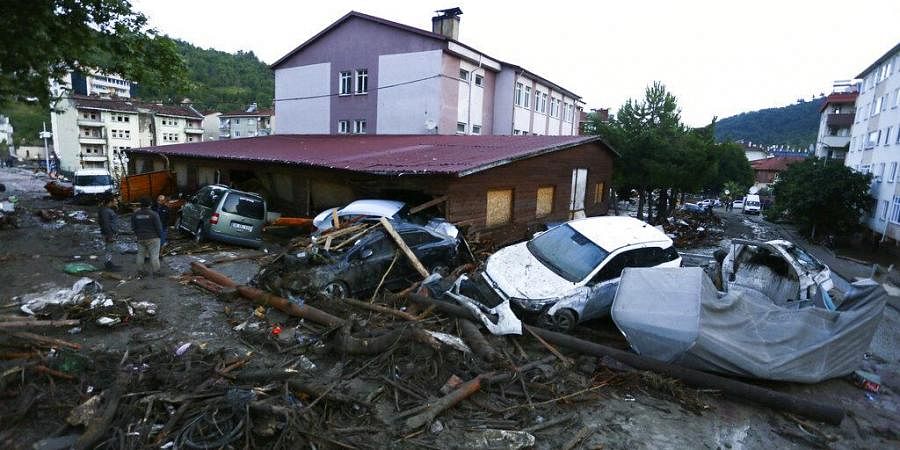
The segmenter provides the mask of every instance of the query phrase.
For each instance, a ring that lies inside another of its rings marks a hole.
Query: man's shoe
[[[111,262],[112,261],[107,261],[104,265],[104,270],[111,272],[117,272],[121,270],[121,266],[116,265]]]

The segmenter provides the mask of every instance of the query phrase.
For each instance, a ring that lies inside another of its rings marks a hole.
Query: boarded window
[[[499,190],[491,190],[487,192],[486,226],[488,227],[510,223],[512,219],[512,213],[513,189],[501,189]]]
[[[553,207],[555,188],[552,186],[546,186],[544,187],[540,187],[537,192],[536,207],[535,217],[543,217],[552,213]]]
[[[595,190],[594,203],[597,204],[602,203],[604,199],[604,193],[605,187],[603,182],[602,182],[595,184]]]

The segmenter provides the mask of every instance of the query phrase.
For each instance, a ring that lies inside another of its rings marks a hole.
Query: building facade
[[[826,97],[820,109],[821,116],[819,130],[815,147],[815,157],[837,159],[843,161],[848,150],[851,138],[851,128],[854,122],[856,110],[856,100],[859,94],[857,83],[851,80],[839,80],[834,83],[832,93]]]
[[[203,131],[202,140],[207,141],[218,140],[220,133],[221,123],[219,118],[222,113],[217,111],[207,111],[203,113],[203,118],[201,124]]]
[[[270,135],[274,133],[274,109],[258,109],[256,104],[253,104],[244,110],[225,113],[219,115],[219,139],[228,139],[248,137],[265,136]]]
[[[6,157],[10,155],[15,155],[13,137],[14,129],[8,117],[0,115],[0,147],[0,157]]]
[[[433,31],[427,31],[356,12],[349,13],[271,65],[276,77],[275,111],[279,118],[279,133],[304,134],[365,134],[578,135],[580,113],[583,107],[579,96],[551,81],[521,67],[491,57],[458,41],[460,10],[445,10],[432,19]]]
[[[128,98],[132,97],[135,86],[132,82],[120,76],[107,74],[96,71],[89,71],[76,70],[68,72],[60,81],[51,80],[51,91],[55,96],[78,95]]]
[[[857,78],[862,80],[856,104],[856,111],[850,135],[849,150],[845,159],[845,165],[857,171],[874,175],[871,192],[875,204],[872,214],[863,221],[873,233],[880,235],[884,239],[900,240],[900,155],[900,43],[858,74]]]
[[[60,160],[61,171],[71,172],[83,168],[106,168],[119,177],[126,173],[127,163],[125,151],[132,148],[201,141],[203,131],[201,125],[202,115],[188,105],[165,105],[120,98],[106,98],[82,96],[63,97],[54,107],[55,112],[51,114],[51,121],[55,150]]]

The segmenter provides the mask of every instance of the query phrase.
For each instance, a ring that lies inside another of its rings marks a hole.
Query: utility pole
[[[52,132],[48,132],[46,129],[46,122],[43,122],[43,131],[39,132],[39,137],[43,139],[44,144],[45,156],[46,169],[48,176],[51,171],[50,167],[50,163],[48,146],[47,139],[53,136]]]

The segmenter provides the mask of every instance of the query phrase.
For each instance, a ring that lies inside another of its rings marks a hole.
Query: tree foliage
[[[256,102],[259,107],[269,107],[273,104],[274,90],[274,75],[267,65],[258,59],[254,53],[239,51],[233,54],[211,49],[202,49],[184,41],[174,40],[177,52],[186,63],[188,82],[180,86],[169,86],[154,84],[147,84],[140,87],[138,93],[139,97],[169,102],[177,102],[185,97],[190,98],[198,109],[211,109],[223,112],[244,108],[247,104]]]
[[[743,113],[720,120],[716,129],[716,137],[718,141],[735,140],[743,140],[764,145],[791,145],[805,148],[816,141],[820,118],[819,108],[821,101],[805,101],[791,105]]]
[[[49,79],[61,79],[69,69],[96,69],[104,72],[118,74],[135,82],[165,86],[176,86],[184,82],[184,63],[171,40],[148,28],[146,16],[133,10],[128,0],[30,0],[4,6],[0,20],[0,102],[7,102],[17,98],[36,97],[44,107],[50,104]]]
[[[858,173],[838,162],[814,158],[809,158],[801,162],[793,164],[780,174],[778,180],[772,187],[775,198],[775,202],[769,214],[773,216],[789,215],[804,230],[814,239],[817,233],[844,235],[858,227],[860,218],[871,211],[873,203],[869,194],[871,175]]]
[[[42,130],[42,125],[46,122],[48,129],[50,128],[50,114],[46,109],[35,103],[17,102],[11,102],[3,107],[1,113],[8,116],[14,129],[13,140],[14,147],[18,147],[24,145],[41,145],[43,141],[38,137],[38,133]]]
[[[675,205],[675,196],[680,193],[698,192],[702,190],[718,192],[726,182],[737,182],[748,185],[752,182],[752,170],[740,146],[730,143],[717,144],[714,138],[716,126],[715,119],[710,125],[700,128],[689,128],[682,124],[676,97],[667,91],[662,83],[656,82],[646,88],[644,98],[640,100],[628,99],[609,123],[595,121],[591,128],[604,137],[623,156],[615,162],[614,183],[618,192],[638,191],[640,211],[649,192],[658,192],[656,221],[661,220]]]

